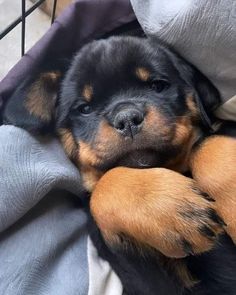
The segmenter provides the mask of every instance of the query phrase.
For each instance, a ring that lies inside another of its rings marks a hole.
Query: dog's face
[[[65,77],[60,90],[57,113],[54,117],[57,132],[67,153],[80,168],[87,188],[90,191],[99,177],[106,171],[117,166],[125,166],[143,168],[163,166],[178,170],[185,170],[187,166],[187,157],[191,148],[198,138],[201,125],[200,113],[198,105],[199,97],[203,95],[203,104],[207,107],[212,108],[217,92],[207,79],[179,57],[163,46],[152,40],[130,37],[112,37],[106,40],[95,41],[83,47],[74,59]],[[28,98],[25,107],[34,116],[35,114],[31,107],[34,103]],[[50,104],[50,114],[52,113]]]

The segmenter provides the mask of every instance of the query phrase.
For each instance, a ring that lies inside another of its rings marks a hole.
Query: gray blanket
[[[78,199],[81,194],[80,176],[77,169],[68,159],[61,146],[56,139],[41,139],[32,137],[29,133],[19,128],[4,125],[0,129],[0,259],[0,295],[66,295],[81,294],[98,295],[122,295],[122,288],[120,282],[107,263],[99,258],[91,242],[88,238],[86,214],[81,207]],[[70,192],[77,196],[72,196]]]
[[[0,228],[1,235],[0,242],[0,294],[80,294],[88,294],[88,265],[85,254],[87,245],[86,228],[86,217],[84,212],[74,206],[75,201],[61,190],[71,191],[78,195],[80,191],[80,177],[77,170],[67,158],[62,149],[56,140],[41,141],[33,137],[23,130],[14,127],[2,126],[0,130]]]

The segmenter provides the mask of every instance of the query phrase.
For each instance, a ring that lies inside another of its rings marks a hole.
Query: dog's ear
[[[214,123],[215,119],[214,118],[213,112],[219,105],[221,101],[220,94],[219,92],[209,79],[196,69],[194,69],[193,82],[196,93],[195,97],[199,108],[202,119],[206,126],[207,124],[210,129]]]
[[[202,121],[204,125],[209,131],[213,131],[213,124],[215,123],[215,119],[213,113],[213,112],[219,105],[221,101],[220,94],[216,88],[209,79],[205,76],[193,65],[184,59],[172,48],[168,47],[160,41],[162,45],[166,55],[171,59],[173,64],[178,72],[180,76],[187,84],[191,88],[195,88],[195,98],[199,108]]]
[[[210,131],[213,131],[213,124],[215,123],[215,119],[213,113],[213,112],[219,105],[221,101],[220,94],[219,92],[209,79],[205,76],[194,66],[183,59],[177,54],[174,56],[168,52],[169,56],[172,60],[175,67],[178,71],[180,76],[187,84],[191,88],[195,88],[195,93],[194,93],[197,104],[200,111],[200,115],[204,126]]]
[[[14,125],[25,129],[31,132],[38,133],[46,133],[52,130],[56,113],[56,106],[58,95],[59,86],[61,78],[61,72],[57,71],[49,71],[41,73],[34,78],[31,78],[25,81],[14,93],[7,103],[4,109],[3,116],[3,124],[9,124]]]

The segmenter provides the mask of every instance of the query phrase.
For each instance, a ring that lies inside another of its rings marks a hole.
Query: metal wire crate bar
[[[34,3],[28,10],[25,9],[26,5],[26,0],[21,0],[21,16],[20,16],[16,19],[1,32],[0,33],[0,40],[3,38],[10,32],[19,24],[21,23],[21,55],[23,56],[25,52],[25,21],[27,16],[29,15],[37,8],[43,3],[47,0],[39,0]],[[54,22],[56,9],[57,4],[57,0],[53,0],[52,7],[51,20],[51,24]]]

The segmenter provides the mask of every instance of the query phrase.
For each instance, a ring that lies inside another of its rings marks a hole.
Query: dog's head
[[[53,124],[67,153],[80,168],[87,189],[91,190],[99,177],[106,171],[116,166],[125,166],[143,168],[163,166],[182,171],[186,169],[188,153],[198,138],[204,124],[208,118],[204,110],[211,111],[219,99],[218,92],[208,80],[192,66],[163,45],[154,40],[144,38],[126,37],[112,37],[105,40],[94,41],[84,46],[74,58],[61,86],[56,104],[55,99],[56,89],[55,85],[56,75],[48,75],[50,82],[45,83],[46,76],[41,74],[41,80],[33,83],[23,104],[25,113],[24,118],[24,123],[19,126],[34,130]],[[5,111],[6,123],[10,115],[16,118],[16,114],[12,115],[10,102]]]

